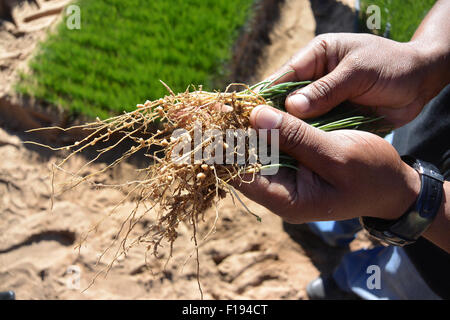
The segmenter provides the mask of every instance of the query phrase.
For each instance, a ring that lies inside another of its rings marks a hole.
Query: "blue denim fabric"
[[[349,253],[344,256],[333,274],[333,278],[341,289],[347,292],[352,292],[364,299],[370,300],[387,299],[391,300],[408,299],[441,299],[428,286],[424,281],[402,248],[393,246],[385,247],[380,246],[369,250],[361,250]],[[311,230],[320,237],[323,241],[332,246],[342,246],[347,244],[355,238],[355,235],[361,228],[358,218],[344,221],[327,221],[307,223]],[[372,283],[373,270],[367,268],[372,265],[379,266],[380,275],[380,289],[370,289],[366,282]]]
[[[336,221],[324,221],[314,222],[308,223],[310,230],[317,235],[326,243],[331,246],[335,247],[340,246],[344,246],[351,242],[355,237],[356,233],[362,229],[360,224],[359,219],[350,219],[352,220]]]
[[[390,300],[409,299],[441,299],[428,286],[424,281],[402,248],[393,246],[384,247],[380,246],[369,250],[361,250],[349,253],[344,256],[341,262],[334,272],[333,276],[339,287],[346,292],[352,292],[364,299],[371,300],[375,300],[386,299]],[[374,287],[374,278],[375,274],[374,270],[368,267],[374,265],[379,267],[379,288]]]

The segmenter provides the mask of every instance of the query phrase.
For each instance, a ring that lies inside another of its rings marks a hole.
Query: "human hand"
[[[442,51],[423,48],[420,42],[401,43],[368,34],[347,34],[341,33],[320,35],[296,55],[269,79],[273,79],[290,70],[294,71],[283,76],[277,83],[288,81],[316,80],[312,84],[293,93],[286,100],[285,109],[293,115],[304,119],[322,115],[344,101],[349,101],[356,104],[375,108],[375,113],[384,117],[393,127],[399,127],[409,122],[419,114],[425,104],[436,95],[446,84],[446,79],[448,71],[437,55],[442,55]]]
[[[396,219],[405,212],[415,200],[420,190],[420,178],[416,171],[403,162],[393,147],[383,139],[370,133],[350,130],[341,130],[330,132],[324,132],[309,125],[295,117],[268,106],[258,106],[252,111],[250,119],[252,126],[256,129],[279,129],[279,145],[281,150],[298,160],[298,172],[288,168],[280,168],[277,174],[272,176],[256,175],[253,183],[240,183],[237,188],[251,199],[261,204],[291,223],[301,223],[322,220],[340,220],[363,216],[368,216],[389,219]]]

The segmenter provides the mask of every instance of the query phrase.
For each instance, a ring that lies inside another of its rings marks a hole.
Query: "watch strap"
[[[369,217],[361,217],[361,223],[369,232],[373,236],[388,243],[401,246],[415,242],[419,238],[432,222],[438,212],[441,205],[443,193],[443,185],[444,179],[437,168],[432,164],[416,159],[410,156],[403,156],[402,160],[412,167],[419,173],[421,180],[421,188],[417,199],[405,214],[396,220],[387,220]]]

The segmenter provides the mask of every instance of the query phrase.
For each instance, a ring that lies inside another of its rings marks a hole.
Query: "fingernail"
[[[308,98],[304,95],[300,93],[287,97],[285,104],[288,105],[288,109],[293,113],[297,113],[299,115],[305,113],[309,110],[310,106],[310,102]]]
[[[278,113],[274,111],[269,107],[265,106],[259,106],[254,109],[252,113],[256,112],[255,117],[255,123],[258,128],[263,129],[273,129],[278,128],[281,124],[282,118],[282,114]]]

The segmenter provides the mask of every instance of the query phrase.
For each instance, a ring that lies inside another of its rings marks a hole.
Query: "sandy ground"
[[[167,246],[161,250],[161,259],[149,258],[145,264],[145,247],[137,247],[111,269],[107,277],[99,276],[94,285],[84,291],[98,272],[105,269],[112,256],[108,254],[96,265],[99,255],[112,241],[124,218],[133,207],[133,202],[126,202],[90,236],[79,252],[73,248],[89,228],[107,214],[125,194],[113,189],[97,190],[87,184],[55,198],[54,209],[50,210],[51,185],[49,172],[51,165],[58,158],[26,149],[18,135],[0,128],[0,234],[0,291],[15,290],[18,299],[199,299],[196,259],[185,260],[194,252],[190,226],[181,224],[179,238],[175,244],[173,257],[164,268],[168,254]],[[220,204],[220,216],[215,233],[201,244],[199,252],[201,284],[205,299],[306,299],[305,288],[308,282],[323,272],[330,272],[345,252],[369,246],[371,242],[361,233],[348,249],[332,249],[323,244],[303,226],[290,226],[264,208],[248,200],[244,200],[247,206],[263,218],[260,224],[238,204],[234,205],[229,197]],[[281,11],[280,21],[271,35],[272,43],[266,50],[264,59],[268,61],[260,71],[261,78],[270,74],[313,37],[326,12],[336,12],[327,7],[320,13],[318,1],[287,0]],[[100,181],[107,182],[123,180],[132,175],[134,168],[126,163],[110,174],[99,177]],[[207,233],[216,214],[212,208],[207,213],[199,231],[203,235]],[[352,27],[353,20],[341,19],[336,31]],[[68,165],[73,170],[81,166],[83,158],[74,157]],[[138,225],[136,232],[144,230],[152,221],[151,215]],[[329,6],[337,6],[351,12],[349,7],[331,0]]]
[[[57,22],[60,17],[60,13],[71,0],[36,0],[32,1],[16,0],[6,0],[5,2],[10,9],[10,15],[0,22],[0,97],[10,92],[12,86],[17,79],[18,70],[27,70],[27,62],[34,52],[38,43],[45,39],[48,30]]]
[[[353,32],[355,24],[354,11],[354,0],[288,0],[283,3],[280,15],[280,19],[270,34],[271,44],[266,48],[262,58],[262,62],[258,74],[258,79],[265,79],[273,73],[318,34],[337,32]]]

